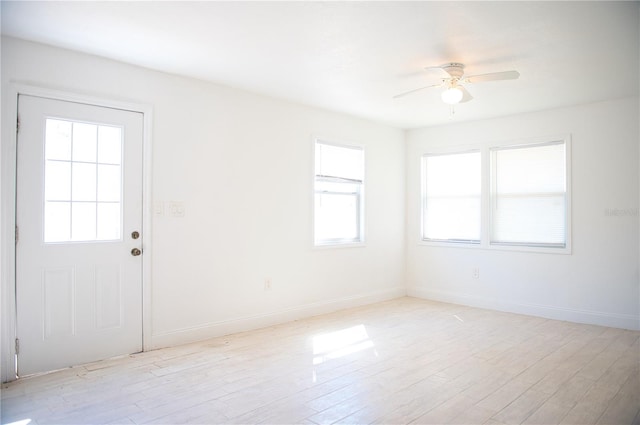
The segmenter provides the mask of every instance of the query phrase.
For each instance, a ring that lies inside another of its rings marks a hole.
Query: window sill
[[[420,240],[417,245],[421,246],[447,248],[474,249],[490,251],[516,252],[529,253],[551,254],[562,255],[571,255],[572,251],[570,246],[564,247],[565,248],[557,247],[525,246],[521,245],[508,245],[484,243],[477,244],[471,243],[460,243],[454,242],[434,241]]]
[[[344,242],[342,243],[338,242],[336,243],[314,244],[313,247],[314,250],[336,249],[349,248],[362,248],[366,246],[365,242]]]

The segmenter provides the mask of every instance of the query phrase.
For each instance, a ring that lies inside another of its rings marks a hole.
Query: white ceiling
[[[467,87],[475,99],[456,107],[455,121],[484,118],[604,100],[638,94],[640,75],[640,2],[240,2],[148,2],[2,2],[2,34],[94,54],[153,69],[183,75],[378,121],[402,128],[412,128],[449,122],[449,107],[441,102],[438,89],[428,89],[400,99],[391,98],[398,93],[438,82],[436,77],[422,68],[449,62],[465,62],[468,75],[516,69],[522,74],[519,80],[481,83]]]

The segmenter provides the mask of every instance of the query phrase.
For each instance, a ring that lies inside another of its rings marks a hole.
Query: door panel
[[[132,239],[132,232],[142,232],[142,162],[143,118],[141,113],[37,97],[20,95],[18,109],[21,124],[18,136],[16,221],[18,228],[16,258],[17,336],[19,340],[18,371],[20,376],[76,365],[142,350],[142,256],[132,256],[132,248],[142,249],[143,235]]]

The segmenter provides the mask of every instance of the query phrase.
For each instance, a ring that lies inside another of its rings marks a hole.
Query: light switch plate
[[[185,207],[184,202],[180,201],[170,201],[169,204],[169,213],[171,217],[175,217],[180,218],[185,216]]]
[[[153,211],[155,216],[164,216],[164,202],[162,201],[155,201],[153,205]]]

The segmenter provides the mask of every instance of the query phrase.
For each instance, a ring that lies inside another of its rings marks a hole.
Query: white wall
[[[464,123],[407,131],[407,282],[409,295],[470,305],[573,321],[640,329],[638,258],[639,252],[638,229],[639,155],[638,97],[490,120]],[[431,149],[451,146],[510,141],[547,136],[563,136],[570,133],[572,140],[572,255],[544,254],[427,246],[418,244],[420,236],[420,156]],[[472,279],[473,267],[480,267],[480,279]],[[607,210],[618,210],[618,215],[607,214]]]
[[[8,94],[11,82],[31,85],[120,101],[148,104],[153,108],[152,143],[152,202],[182,201],[185,206],[185,218],[152,215],[152,246],[144,260],[151,261],[151,347],[159,347],[260,326],[340,308],[404,295],[404,133],[400,130],[353,118],[199,81],[147,70],[95,57],[9,38],[2,38],[3,169],[11,155],[11,132],[16,129],[9,121],[12,99]],[[366,246],[358,248],[312,249],[312,136],[364,145],[366,158]],[[12,195],[11,178],[3,171],[2,203],[9,202]],[[11,277],[3,271],[3,307],[10,305]],[[3,370],[7,368],[7,342],[12,339],[4,326]],[[272,291],[264,291],[264,278],[272,279]],[[3,262],[12,247],[3,243]]]
[[[409,294],[416,296],[575,321],[634,328],[639,328],[638,215],[606,216],[606,209],[637,211],[640,190],[639,161],[638,98],[628,99],[476,122],[454,124],[404,132],[378,124],[207,83],[151,71],[87,55],[8,38],[2,38],[2,232],[7,232],[11,217],[12,177],[9,173],[14,125],[9,119],[14,102],[7,89],[14,82],[114,100],[152,105],[152,206],[154,202],[182,201],[186,208],[185,218],[152,215],[151,273],[151,347],[158,347],[265,325],[343,307]],[[419,162],[421,154],[434,147],[569,134],[573,142],[573,254],[557,255],[419,246]],[[311,243],[312,136],[365,145],[366,153],[367,244],[365,248],[313,249]],[[7,379],[10,367],[11,311],[10,239],[2,235],[2,379]],[[264,292],[263,279],[272,278],[273,290]],[[471,279],[473,267],[480,267],[480,280]]]

